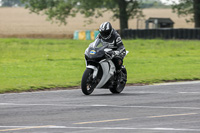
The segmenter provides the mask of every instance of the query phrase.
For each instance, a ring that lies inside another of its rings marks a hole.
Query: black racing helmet
[[[111,26],[110,22],[105,22],[101,24],[99,29],[100,35],[103,39],[109,39],[110,38],[113,31],[112,24]]]

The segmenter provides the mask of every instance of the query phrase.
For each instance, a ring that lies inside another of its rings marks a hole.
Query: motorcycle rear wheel
[[[93,71],[94,70],[90,69],[87,68],[84,73],[82,77],[81,86],[82,91],[85,95],[89,95],[93,92],[95,87],[93,83],[92,84],[93,80]]]
[[[117,80],[117,84],[115,85],[111,88],[110,87],[110,91],[114,94],[118,94],[122,92],[126,84],[127,77],[127,73],[126,68],[122,68],[121,73],[125,75],[124,76],[125,80],[124,78],[125,81],[121,82],[120,83],[121,77],[118,77]]]

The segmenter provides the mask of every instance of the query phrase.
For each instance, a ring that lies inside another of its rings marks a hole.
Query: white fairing
[[[95,78],[97,76],[98,70],[95,66],[89,65],[85,67],[88,68],[95,70],[93,72],[93,78]]]
[[[102,77],[100,81],[96,87],[96,88],[100,88],[104,86],[111,77],[112,76],[113,76],[116,70],[114,63],[113,64],[112,60],[107,60],[105,59],[99,62],[102,68],[103,73]],[[88,65],[87,67],[87,61],[86,63],[86,67],[94,70],[93,73],[93,78],[94,78],[96,77],[98,73],[98,69],[94,66],[92,65]],[[129,52],[130,51],[126,51],[126,56]],[[106,50],[109,51],[109,49]]]
[[[103,73],[102,77],[100,81],[96,87],[96,88],[100,88],[104,85],[105,85],[108,80],[109,80],[112,75],[114,75],[115,69],[116,71],[114,63],[110,60],[106,61],[107,60],[102,60],[104,61],[100,62],[101,68],[102,66]]]

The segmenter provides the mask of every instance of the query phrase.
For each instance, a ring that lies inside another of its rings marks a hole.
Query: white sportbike
[[[112,49],[109,48],[109,43],[105,42],[102,40],[97,38],[94,42],[93,41],[85,51],[86,69],[83,74],[81,83],[81,87],[82,91],[85,95],[89,95],[93,92],[95,88],[102,89],[108,89],[113,93],[121,93],[123,90],[126,84],[127,78],[127,72],[125,67],[123,65],[120,72],[116,72],[116,68],[112,60],[113,56],[114,57],[111,53]],[[129,53],[128,52],[127,50],[125,54]]]

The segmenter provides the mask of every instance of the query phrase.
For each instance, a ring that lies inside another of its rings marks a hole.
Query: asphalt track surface
[[[89,96],[82,95],[81,89],[39,92],[12,94],[0,94],[0,132],[13,133],[73,133],[122,133],[167,133],[200,133],[200,84],[199,80],[194,82],[186,82],[167,84],[140,86],[127,86],[122,94],[116,95],[111,94],[108,90],[95,90],[93,94]]]

